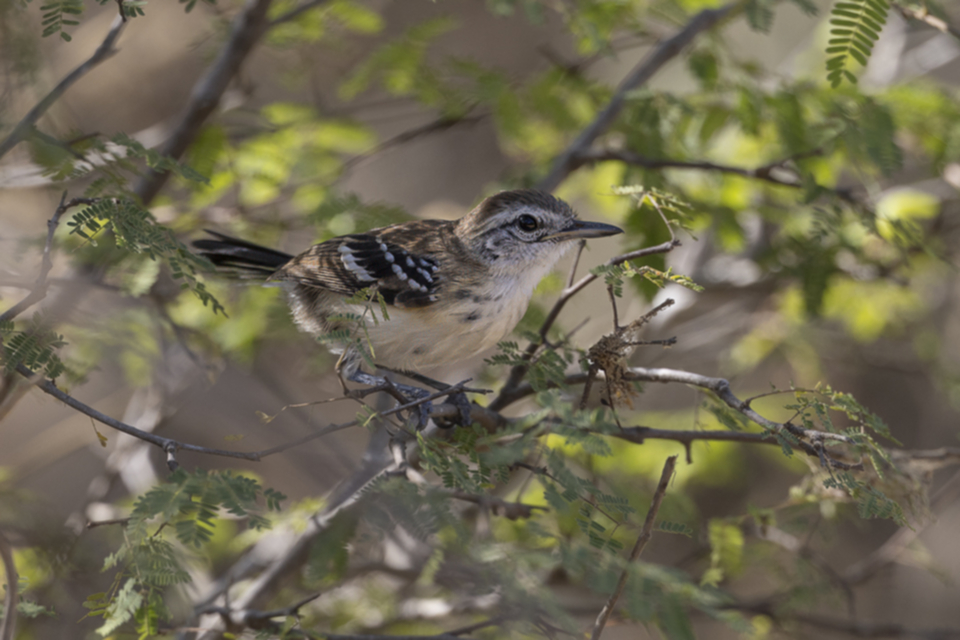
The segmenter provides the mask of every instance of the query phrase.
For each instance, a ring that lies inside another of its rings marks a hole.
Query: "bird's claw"
[[[448,429],[457,426],[471,426],[473,422],[471,415],[472,402],[467,398],[466,393],[462,390],[448,394],[447,401],[458,409],[458,416],[455,418],[449,418],[436,420],[438,428]]]

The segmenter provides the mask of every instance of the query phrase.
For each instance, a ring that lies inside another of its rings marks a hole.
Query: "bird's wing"
[[[314,246],[294,258],[271,276],[270,280],[285,280],[322,288],[346,296],[352,296],[362,289],[374,287],[387,304],[403,307],[422,307],[434,303],[441,280],[439,272],[440,261],[428,243],[421,240],[436,234],[428,233],[436,221],[424,221],[391,226],[362,234],[342,236]]]

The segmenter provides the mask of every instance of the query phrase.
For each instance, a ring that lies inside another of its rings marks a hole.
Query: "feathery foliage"
[[[826,52],[830,57],[827,61],[827,78],[834,88],[838,88],[844,79],[855,84],[858,79],[849,69],[850,57],[865,67],[872,53],[874,44],[878,39],[891,6],[887,0],[845,0],[836,2],[831,11],[831,35]]]

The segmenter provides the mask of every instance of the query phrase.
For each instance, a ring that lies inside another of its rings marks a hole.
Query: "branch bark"
[[[210,68],[194,87],[186,111],[172,135],[160,151],[162,155],[176,159],[180,158],[199,133],[200,129],[219,104],[223,94],[255,46],[271,26],[266,17],[273,0],[247,0],[243,10],[234,21],[229,39]],[[142,177],[135,190],[144,205],[148,206],[163,187],[169,177],[169,173],[150,170]],[[321,3],[310,3],[312,7]]]

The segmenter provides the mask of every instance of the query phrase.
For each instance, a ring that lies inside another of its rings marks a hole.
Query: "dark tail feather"
[[[205,231],[216,239],[205,239],[194,241],[193,246],[199,250],[199,254],[211,261],[217,267],[240,277],[254,277],[270,275],[294,257],[291,255],[209,230]]]

